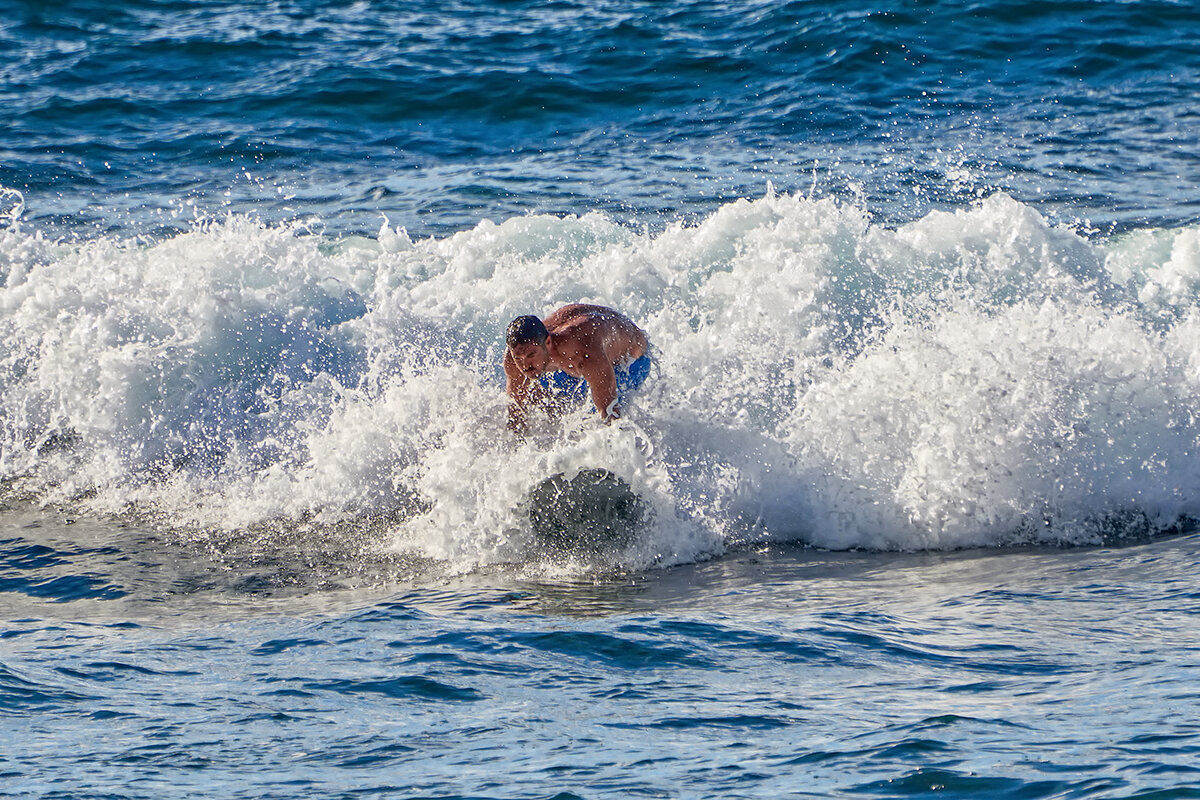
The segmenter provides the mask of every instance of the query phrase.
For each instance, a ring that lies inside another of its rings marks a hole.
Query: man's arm
[[[609,422],[620,417],[620,409],[617,404],[618,400],[617,385],[615,373],[613,366],[606,358],[589,358],[586,362],[582,374],[591,390],[592,399],[603,421]]]
[[[526,426],[525,418],[526,412],[526,407],[531,399],[533,382],[528,379],[517,366],[511,352],[506,348],[502,362],[506,378],[506,390],[510,400],[508,408],[508,427],[512,430],[519,433],[524,431]]]

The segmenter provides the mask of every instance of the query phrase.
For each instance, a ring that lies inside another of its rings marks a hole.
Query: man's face
[[[549,354],[546,346],[535,343],[526,343],[510,348],[515,362],[522,373],[529,377],[535,377],[545,372],[549,362]]]

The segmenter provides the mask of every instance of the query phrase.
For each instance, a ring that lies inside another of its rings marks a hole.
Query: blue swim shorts
[[[572,376],[562,370],[542,375],[538,380],[555,398],[584,404],[588,399],[589,387],[583,378]],[[639,388],[650,374],[651,362],[649,349],[643,355],[626,366],[615,366],[615,372],[619,406],[624,406],[628,395]]]

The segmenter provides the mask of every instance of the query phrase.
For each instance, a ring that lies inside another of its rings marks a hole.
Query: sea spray
[[[688,561],[740,543],[786,540],[837,548],[949,548],[1031,541],[1092,542],[1134,519],[1138,531],[1162,530],[1197,513],[1200,479],[1194,466],[1200,384],[1200,259],[1196,230],[1143,231],[1107,240],[1049,223],[1030,207],[1002,194],[890,229],[855,205],[770,191],[760,199],[731,202],[700,223],[638,233],[601,215],[518,217],[440,238],[414,239],[385,223],[377,237],[328,240],[297,226],[270,226],[237,216],[147,245],[106,237],[69,247],[17,228],[4,229],[0,375],[0,465],[8,490],[109,514],[151,513],[188,530],[238,531],[263,526],[363,524],[381,545],[463,568],[539,557],[520,509],[527,492],[550,474],[608,469],[647,500],[654,523],[612,559],[632,567]],[[604,426],[588,408],[560,420],[540,419],[525,442],[506,430],[501,358],[506,321],[575,300],[616,306],[648,331],[656,368],[629,408],[628,425]]]
[[[813,540],[828,546],[957,547],[1032,540],[1095,541],[1107,520],[1126,513],[1144,514],[1162,525],[1196,511],[1197,384],[1180,362],[1164,351],[1162,340],[1128,315],[1107,314],[1093,306],[1071,307],[1049,300],[1019,303],[984,315],[972,308],[948,312],[933,324],[898,324],[878,344],[812,386],[794,416],[789,440],[819,468],[828,489],[817,492],[822,508]]]

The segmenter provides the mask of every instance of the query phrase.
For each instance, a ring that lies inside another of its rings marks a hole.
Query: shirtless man
[[[552,409],[561,398],[582,398],[590,388],[593,403],[605,423],[620,417],[619,392],[639,387],[649,372],[648,342],[645,333],[626,317],[613,309],[597,305],[569,304],[553,312],[543,320],[531,315],[516,318],[508,325],[503,363],[509,397],[509,427],[518,431],[524,429],[526,410],[533,403]]]

